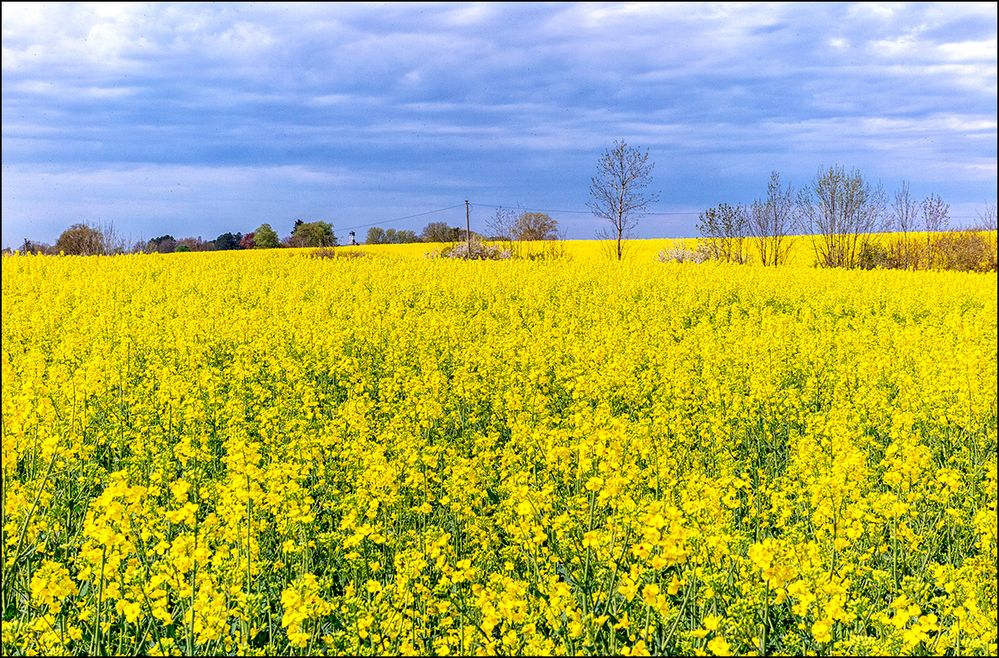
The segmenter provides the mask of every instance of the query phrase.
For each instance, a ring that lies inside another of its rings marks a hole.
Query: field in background
[[[970,268],[981,270],[995,269],[996,251],[996,232],[956,231],[939,233],[911,232],[907,234],[895,233],[871,234],[871,256],[864,265],[870,269],[877,267],[889,268],[889,262],[879,262],[877,257],[892,254],[901,248],[911,256],[923,255],[930,250],[945,251],[951,258],[937,258],[931,269],[968,269],[964,264],[957,264],[955,260],[967,261],[968,257],[963,253],[959,259],[953,258],[954,252],[968,246],[980,247],[977,240],[970,245],[962,244],[970,236],[979,236],[986,251],[971,260],[983,260],[992,265]],[[555,242],[536,241],[532,242],[496,241],[485,243],[510,252],[517,258],[609,260],[613,258],[613,242],[597,240],[566,240]],[[699,245],[711,242],[700,238],[626,240],[624,244],[625,259],[658,259],[663,255],[684,251],[695,252]],[[435,256],[456,243],[413,243],[397,245],[362,245],[354,247],[345,247],[343,251],[359,251],[370,254],[393,254],[413,256]],[[786,259],[781,265],[795,267],[814,267],[816,262],[816,241],[822,240],[817,236],[790,236],[784,240],[788,247]],[[755,239],[745,238],[741,247],[750,264],[760,264],[759,244]],[[924,263],[914,269],[927,269]]]
[[[817,270],[796,256],[787,268],[657,262],[668,241],[635,241],[623,264],[607,260],[597,243],[569,243],[569,260],[478,262],[422,258],[429,245],[344,248],[367,258],[312,258],[308,249],[103,257],[4,257],[2,270],[3,654],[316,654],[619,654],[674,653],[994,654],[996,650],[997,279],[995,273]]]
[[[393,254],[409,256],[434,256],[456,243],[411,243],[394,245],[361,245],[354,247],[343,247],[344,250],[359,251],[372,254]],[[557,243],[559,255],[570,259],[605,260],[610,258],[611,246],[607,243],[594,240],[566,240]],[[661,250],[681,246],[696,247],[696,239],[649,239],[628,241],[625,256],[641,259],[656,259]],[[516,250],[518,255],[525,256],[545,253],[546,247],[550,252],[554,246],[552,242],[536,241],[514,242],[498,241],[490,241],[485,243],[499,248]]]

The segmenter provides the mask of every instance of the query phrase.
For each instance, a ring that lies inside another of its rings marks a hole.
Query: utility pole
[[[465,202],[466,210],[466,237],[467,247],[466,258],[471,258],[470,230],[469,207],[469,202],[466,198]]]

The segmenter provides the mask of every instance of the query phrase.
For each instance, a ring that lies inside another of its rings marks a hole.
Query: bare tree
[[[143,253],[146,251],[148,244],[147,240],[140,236],[136,241],[132,241],[128,249],[127,253],[136,254]]]
[[[638,220],[658,198],[658,194],[647,192],[654,163],[650,162],[648,153],[630,146],[623,140],[619,140],[603,153],[598,164],[597,175],[591,178],[589,207],[593,214],[608,221],[612,227],[610,231],[604,230],[600,237],[616,240],[616,255],[618,260],[622,259],[622,242],[637,225]]]
[[[517,211],[510,208],[498,207],[495,212],[494,216],[486,221],[487,230],[490,238],[497,240],[502,240],[507,241],[512,240],[513,230],[517,215]]]
[[[507,243],[507,248],[512,254],[514,251],[513,239],[515,225],[517,216],[517,211],[509,208],[500,207],[496,209],[494,216],[486,221],[486,226],[491,240]]]
[[[999,230],[999,222],[997,222],[997,207],[995,203],[991,203],[986,205],[984,210],[978,212],[978,220],[977,229],[983,231],[995,231]]]
[[[975,228],[979,233],[977,234],[985,248],[986,256],[983,260],[986,263],[991,263],[991,269],[996,271],[997,257],[997,241],[995,236],[982,235],[983,232],[996,232],[999,228],[999,221],[997,221],[997,208],[995,203],[990,203],[985,206],[984,210],[978,212],[978,222]]]
[[[924,229],[928,232],[941,232],[946,230],[949,224],[949,204],[945,203],[938,195],[931,194],[923,200],[920,208]]]
[[[782,189],[779,171],[773,170],[768,185],[767,197],[764,201],[756,200],[752,205],[749,217],[749,231],[755,240],[764,266],[776,266],[786,262],[793,240],[789,235],[793,229],[795,214],[794,194],[790,183]]]
[[[923,227],[926,232],[926,267],[930,268],[942,265],[941,261],[945,260],[943,252],[947,241],[943,241],[941,233],[947,230],[949,223],[949,204],[945,203],[938,195],[931,194],[923,200],[920,206],[920,210],[923,223]]]
[[[886,203],[883,190],[880,186],[873,186],[865,180],[858,170],[847,173],[842,166],[832,166],[825,170],[821,169],[810,185],[800,191],[798,197],[798,220],[804,233],[812,234],[812,240],[818,264],[827,267],[854,267],[858,265],[858,257],[870,240],[870,234],[880,229]]]
[[[896,244],[894,256],[899,266],[906,268],[917,266],[917,251],[909,239],[909,233],[915,230],[920,211],[920,205],[912,198],[907,181],[903,181],[895,195],[893,204],[889,209],[889,219],[891,229],[901,234]]]
[[[742,263],[748,262],[744,249],[744,241],[748,234],[749,214],[746,208],[741,205],[732,206],[728,204],[720,204],[701,213],[698,220],[697,228],[703,239],[707,251],[713,259],[729,262]]]
[[[901,185],[895,196],[893,205],[889,209],[890,226],[893,230],[907,234],[915,230],[919,216],[920,206],[911,196],[908,181],[902,181]]]
[[[127,244],[125,239],[116,228],[113,221],[100,225],[97,227],[101,234],[104,249],[103,253],[108,255],[125,253],[127,248]]]
[[[45,254],[47,255],[59,253],[59,249],[46,243],[34,241],[27,238],[26,237],[19,251],[23,254]]]

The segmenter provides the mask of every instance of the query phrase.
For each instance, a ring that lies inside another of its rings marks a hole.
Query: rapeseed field
[[[820,270],[802,258],[786,268],[659,262],[652,243],[639,243],[622,263],[570,244],[566,259],[465,261],[423,257],[427,245],[367,249],[357,258],[313,258],[303,250],[85,257],[4,256],[2,267],[2,629],[4,654],[361,654],[912,654],[995,655],[997,647],[997,281],[995,273]]]

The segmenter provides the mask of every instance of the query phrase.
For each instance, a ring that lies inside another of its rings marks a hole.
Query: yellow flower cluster
[[[368,249],[364,258],[311,258],[301,250],[100,257],[4,257],[2,310],[3,654],[299,655],[312,654],[567,654],[996,654],[997,309],[995,273],[825,270],[658,262],[659,245],[638,244],[623,263],[601,258],[595,245],[570,245],[567,260],[458,261],[423,257],[426,245]]]

